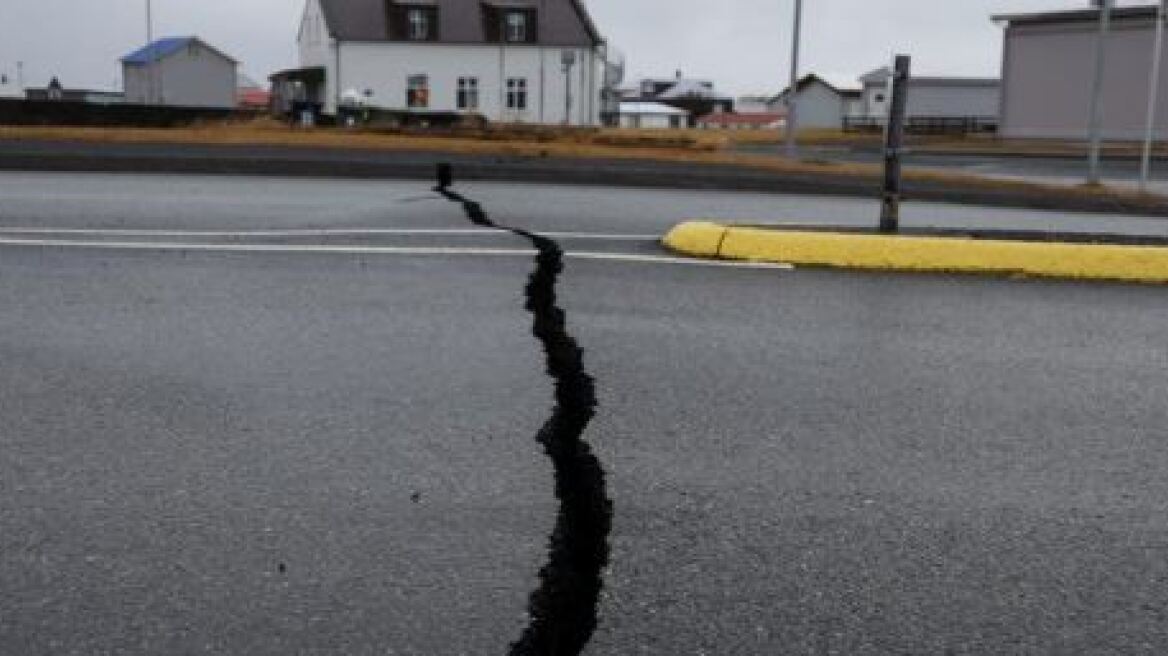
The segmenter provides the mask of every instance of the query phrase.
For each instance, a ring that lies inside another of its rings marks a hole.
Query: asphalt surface
[[[293,250],[312,234],[191,236],[180,231],[367,227],[466,229],[460,208],[431,200],[421,184],[0,175],[0,225],[40,231],[0,235],[0,575],[0,654],[500,654],[519,636],[556,512],[551,468],[533,438],[552,406],[552,390],[523,302],[531,255],[485,252],[523,240],[472,233],[380,234],[374,244],[347,236],[349,251]],[[611,563],[589,654],[1159,654],[1168,650],[1168,461],[1164,331],[1168,299],[1159,287],[699,266],[567,258],[559,301],[596,384],[599,413],[584,435],[602,462],[614,508]],[[637,257],[659,255],[640,234],[696,200],[727,211],[776,208],[774,198],[607,192],[505,185],[463,187],[500,221],[531,228],[589,233],[562,241],[570,256],[605,240],[607,252]],[[777,207],[860,217],[860,208],[805,197]],[[56,240],[133,242],[141,249],[11,244],[52,234]],[[445,244],[449,253],[376,252],[392,240],[398,246]],[[54,228],[142,230],[148,234],[49,233]],[[273,250],[183,250],[180,245],[273,246]],[[1161,228],[1153,219],[1116,219],[1115,226]],[[966,220],[992,221],[988,213],[969,209]],[[1068,227],[1056,216],[1028,218]]]

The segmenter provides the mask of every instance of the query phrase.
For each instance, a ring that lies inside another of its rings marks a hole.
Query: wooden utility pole
[[[892,82],[892,98],[885,133],[884,162],[884,183],[882,197],[882,207],[879,228],[881,232],[896,233],[899,229],[902,176],[902,156],[907,106],[907,93],[911,70],[911,57],[904,55],[898,55],[895,60]]]

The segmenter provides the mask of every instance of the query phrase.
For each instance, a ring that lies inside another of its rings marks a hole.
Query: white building
[[[932,77],[914,75],[910,79],[907,89],[907,118],[911,121],[933,119],[976,119],[996,123],[1001,99],[1001,80],[992,78]],[[862,85],[861,115],[871,119],[886,120],[890,107],[892,70],[883,66],[859,78]]]
[[[1096,61],[1100,14],[1098,9],[1088,9],[994,16],[994,20],[1004,25],[1003,80],[1000,133],[1007,138],[1085,139],[1089,136],[1092,85]],[[1142,140],[1146,126],[1157,10],[1155,5],[1118,7],[1113,10],[1111,30],[1105,42],[1106,56],[1101,99],[1102,133],[1105,138],[1117,140]],[[1161,64],[1158,108],[1154,123],[1154,135],[1157,140],[1168,140],[1168,52],[1166,48]]]
[[[799,80],[795,90],[796,114],[799,129],[812,128],[835,129],[841,128],[845,116],[853,116],[860,112],[861,94],[859,90],[845,89],[837,86],[814,74],[809,74]],[[786,112],[789,87],[770,101],[772,111]]]
[[[25,95],[24,90],[20,88],[17,74],[14,66],[11,70],[7,67],[0,65],[0,98],[12,98],[23,99]]]
[[[619,116],[619,126],[623,128],[664,129],[679,129],[688,127],[690,113],[685,110],[656,102],[624,101],[620,103]]]
[[[300,70],[285,77],[303,81],[302,99],[318,103],[325,114],[335,115],[343,98],[359,97],[367,107],[416,112],[464,112],[500,122],[590,125],[599,124],[606,68],[604,44],[581,0],[307,0],[299,32]]]
[[[195,37],[179,37],[158,40],[127,56],[122,59],[125,99],[127,103],[209,108],[231,108],[236,106],[237,64],[235,60]]]

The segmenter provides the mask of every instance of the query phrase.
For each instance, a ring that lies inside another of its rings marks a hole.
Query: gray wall
[[[1004,86],[1001,135],[1013,138],[1057,138],[1084,139],[1088,136],[1090,95],[1094,68],[1097,26],[1089,22],[1059,25],[1021,25],[1009,27],[1006,32],[1003,68]],[[1107,43],[1107,61],[1103,99],[1104,137],[1116,140],[1137,140],[1143,138],[1155,23],[1150,19],[1119,20]],[[1168,139],[1168,70],[1165,66],[1155,130],[1158,139]]]
[[[797,116],[799,128],[826,128],[837,129],[841,128],[844,109],[844,103],[842,97],[837,93],[823,84],[816,82],[809,85],[797,94]]]
[[[910,80],[908,91],[907,113],[908,117],[957,118],[977,117],[982,118],[993,118],[998,116],[1001,102],[1001,85],[957,78],[948,79],[918,78]],[[890,92],[886,84],[869,83],[864,86],[863,99],[864,114],[870,117],[886,117],[888,112]]]
[[[184,48],[154,64],[155,91],[153,99],[148,95],[150,73],[148,66],[124,64],[123,70],[126,101],[130,103],[155,103],[173,106],[219,108],[230,108],[236,106],[236,63],[197,42],[194,48]],[[161,88],[161,101],[157,90]]]

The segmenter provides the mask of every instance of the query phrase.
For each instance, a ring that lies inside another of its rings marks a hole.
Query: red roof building
[[[777,112],[744,113],[725,112],[711,114],[698,119],[698,127],[702,129],[720,129],[743,130],[779,129],[785,126],[785,113]]]

